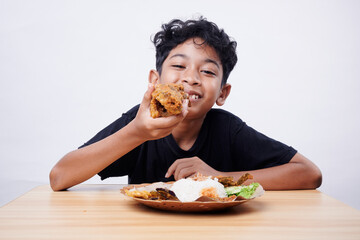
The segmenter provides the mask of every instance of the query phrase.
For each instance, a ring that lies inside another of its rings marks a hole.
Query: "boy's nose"
[[[198,73],[195,71],[188,70],[182,78],[182,82],[186,83],[190,85],[199,85],[201,83]]]

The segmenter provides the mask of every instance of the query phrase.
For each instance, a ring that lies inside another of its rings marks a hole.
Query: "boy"
[[[322,175],[315,165],[291,147],[267,137],[246,125],[242,120],[226,111],[212,108],[215,103],[222,107],[230,92],[232,86],[227,83],[227,79],[237,61],[235,41],[231,41],[227,34],[213,23],[201,18],[197,20],[184,21],[174,20],[162,26],[162,30],[155,35],[153,41],[156,48],[156,69],[149,72],[149,86],[140,105],[135,107],[100,132],[82,147],[67,154],[55,165],[50,174],[50,182],[53,190],[63,190],[80,183],[99,173],[103,180],[107,177],[129,175],[129,183],[139,183],[176,180],[193,175],[197,172],[213,176],[233,176],[236,180],[245,172],[251,173],[256,181],[261,183],[265,189],[308,189],[320,187]],[[184,101],[182,113],[176,116],[151,119],[149,108],[152,93],[157,83],[182,83],[190,98]],[[188,108],[188,100],[192,105]]]

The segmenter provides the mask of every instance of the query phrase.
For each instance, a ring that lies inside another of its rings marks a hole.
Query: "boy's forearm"
[[[279,166],[256,170],[250,171],[245,171],[253,175],[254,179],[247,181],[250,182],[258,182],[267,190],[284,190],[307,189],[313,189],[317,188],[321,185],[322,177],[320,170],[310,161],[300,154],[296,154],[290,162]],[[233,176],[237,180],[244,172],[227,172],[223,173],[220,173],[224,176]]]
[[[146,141],[133,125],[131,121],[128,125],[108,137],[86,147],[72,151],[66,155],[55,165],[50,174],[50,181],[51,187],[55,190],[61,190],[66,189],[87,180],[127,153]]]

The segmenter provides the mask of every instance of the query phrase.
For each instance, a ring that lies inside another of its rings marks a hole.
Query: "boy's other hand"
[[[150,104],[152,96],[151,95],[155,88],[154,84],[149,84],[148,88],[145,94],[141,103],[137,114],[135,118],[132,123],[141,137],[144,138],[145,141],[158,139],[166,136],[170,134],[175,127],[185,118],[188,112],[188,99],[184,100],[183,105],[182,113],[178,115],[174,116],[156,118],[152,118],[150,114]]]
[[[165,176],[166,179],[172,175],[174,175],[175,180],[177,180],[191,176],[199,172],[200,173],[206,176],[216,176],[221,175],[220,172],[214,169],[208,165],[198,157],[193,157],[189,158],[185,158],[176,160],[169,168]]]

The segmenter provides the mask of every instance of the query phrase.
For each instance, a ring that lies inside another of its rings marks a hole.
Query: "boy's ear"
[[[149,83],[154,84],[154,85],[158,82],[160,78],[159,74],[156,70],[152,69],[151,71],[150,69],[149,76]]]
[[[225,102],[230,93],[231,89],[231,85],[230,84],[226,84],[223,86],[222,87],[220,91],[220,94],[217,99],[216,102],[216,103],[218,106],[222,106]]]

